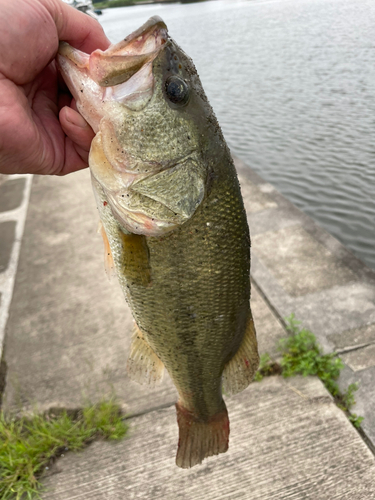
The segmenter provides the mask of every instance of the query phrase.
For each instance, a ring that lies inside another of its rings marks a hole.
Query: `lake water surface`
[[[100,20],[109,38],[114,42],[119,41],[154,15],[160,15],[167,24],[172,37],[193,58],[207,95],[214,109],[230,148],[252,168],[350,249],[371,267],[375,267],[375,0],[217,0],[200,3],[182,4],[156,4],[104,10]]]

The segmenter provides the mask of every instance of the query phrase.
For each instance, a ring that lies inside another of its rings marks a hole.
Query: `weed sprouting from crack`
[[[318,376],[333,397],[338,407],[346,413],[349,419],[356,428],[359,428],[364,418],[348,412],[355,405],[354,392],[358,390],[358,384],[350,384],[346,391],[341,393],[337,381],[344,364],[340,358],[334,353],[324,354],[313,333],[306,329],[300,327],[300,322],[296,320],[295,315],[291,314],[289,317],[285,318],[287,331],[291,334],[287,338],[281,339],[279,343],[279,349],[282,356],[280,364],[274,362],[268,354],[261,356],[260,365],[254,379],[259,382],[264,376],[280,373],[287,378],[295,375],[312,376]]]
[[[47,413],[43,415],[35,415],[29,418],[13,419],[7,419],[2,411],[0,415],[0,498],[4,500],[13,499],[18,500],[25,498],[31,499],[40,497],[40,479],[58,457],[67,451],[79,451],[95,439],[119,440],[127,433],[127,426],[123,419],[119,407],[113,399],[108,401],[104,400],[75,412],[60,411]]]
[[[260,355],[260,360],[259,367],[254,377],[254,381],[260,381],[266,376],[281,374],[282,372],[281,366],[276,362],[272,360],[268,353]]]

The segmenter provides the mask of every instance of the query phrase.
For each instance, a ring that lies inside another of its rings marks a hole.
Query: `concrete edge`
[[[270,183],[266,181],[239,158],[236,155],[232,154],[235,164],[238,173],[254,185],[268,185],[273,188],[267,192],[267,195],[276,202],[279,208],[288,209],[305,229],[308,232],[320,243],[326,247],[331,252],[339,257],[351,270],[357,274],[359,278],[370,284],[375,286],[375,271],[370,268],[361,260],[357,257],[343,244],[328,232],[324,229],[309,216],[303,212],[290,201],[286,198]]]
[[[15,209],[0,213],[0,222],[6,222],[11,221],[16,222],[15,234],[10,258],[8,266],[4,272],[0,273],[0,293],[1,297],[0,306],[0,360],[2,359],[2,355],[5,336],[5,329],[8,318],[9,308],[11,303],[20,252],[30,195],[33,176],[28,174],[11,175],[11,179],[15,179],[22,178],[26,179],[21,204]]]
[[[296,312],[296,318],[301,321],[303,327],[310,329],[315,335],[324,352],[335,352],[342,360],[344,364],[338,383],[341,391],[345,392],[350,384],[359,382],[359,389],[355,396],[356,402],[349,412],[352,415],[358,414],[366,419],[357,431],[373,454],[375,450],[375,418],[373,412],[375,408],[375,388],[372,382],[375,371],[375,363],[368,358],[375,349],[374,324],[375,270],[370,268],[339,241],[311,218],[300,210],[240,159],[233,155],[237,171],[241,179],[259,188],[261,192],[267,193],[267,198],[276,203],[279,217],[289,219],[289,224],[302,227],[315,240],[325,247],[339,261],[339,265],[348,267],[353,273],[355,279],[343,286],[333,283],[330,288],[321,292],[307,294],[301,297],[288,295],[266,266],[256,255],[252,252],[251,276],[254,283],[269,307],[285,328],[285,317],[292,312]],[[360,319],[361,325],[354,327],[339,319],[343,307],[350,306],[355,309],[347,311],[347,318],[361,314],[355,307],[357,297],[371,304],[372,315],[363,315]],[[363,367],[359,366],[356,372],[349,364],[349,358],[358,354],[365,358]],[[356,342],[338,346],[336,338],[340,337],[343,344],[346,340],[346,335],[356,330]],[[323,306],[324,301],[336,300],[332,311]],[[338,330],[332,334],[334,324]],[[299,315],[300,311],[304,313],[305,317]],[[315,316],[310,325],[308,322]],[[305,305],[310,301],[309,307]],[[321,327],[316,329],[313,325]],[[366,332],[366,327],[371,333]]]

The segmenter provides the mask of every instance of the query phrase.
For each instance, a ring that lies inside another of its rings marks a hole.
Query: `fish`
[[[223,397],[242,391],[251,383],[259,362],[255,329],[250,306],[250,235],[238,178],[230,152],[205,93],[193,62],[170,36],[166,25],[160,17],[154,16],[133,33],[104,51],[96,50],[88,55],[61,41],[57,58],[59,69],[76,102],[78,110],[96,133],[91,145],[89,160],[93,189],[100,217],[107,269],[115,272],[135,320],[127,370],[131,379],[154,386],[161,382],[165,368],[178,391],[176,410],[179,433],[176,466],[189,468],[201,463],[204,459],[227,451],[229,440],[229,417]]]

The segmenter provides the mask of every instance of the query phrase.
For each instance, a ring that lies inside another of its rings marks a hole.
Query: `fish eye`
[[[185,81],[177,76],[170,76],[165,83],[165,88],[166,94],[168,98],[172,103],[180,105],[184,105],[188,102],[189,96],[189,90],[188,86]]]

